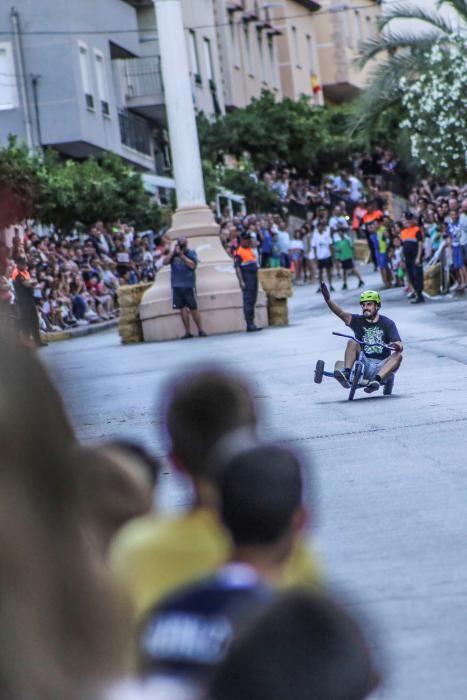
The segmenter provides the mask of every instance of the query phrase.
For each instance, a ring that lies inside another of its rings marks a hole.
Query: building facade
[[[52,146],[65,156],[79,159],[112,151],[142,170],[163,175],[171,174],[170,155],[155,14],[152,0],[84,0],[66,5],[56,0],[17,0],[14,12],[4,4],[0,9],[0,143],[6,144],[12,134],[32,148]],[[212,0],[183,0],[183,7],[194,100],[197,109],[212,117],[225,112],[221,80],[216,27]]]
[[[377,21],[382,12],[381,3],[377,0],[368,0],[364,3],[360,0],[348,0],[344,3],[340,0],[320,0],[321,10],[316,16],[316,34],[318,38],[318,53],[322,79],[323,91],[325,100],[330,103],[338,103],[353,98],[364,86],[372,64],[368,64],[364,70],[359,69],[355,63],[359,43],[377,35]]]
[[[278,38],[278,46],[280,79],[283,96],[297,101],[302,95],[309,96],[314,104],[323,104],[323,98],[321,86],[322,79],[318,52],[317,19],[317,13],[321,8],[320,4],[307,0],[285,0],[283,7],[274,7],[269,10],[275,24],[282,33]]]

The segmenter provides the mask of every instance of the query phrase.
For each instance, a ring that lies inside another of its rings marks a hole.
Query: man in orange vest
[[[247,332],[253,332],[262,330],[262,328],[256,326],[254,322],[255,307],[257,298],[258,288],[258,262],[256,250],[254,246],[255,242],[251,233],[247,232],[242,235],[240,245],[235,252],[234,263],[237,276],[242,290],[243,298],[244,315],[247,326]]]
[[[403,245],[403,251],[408,277],[411,284],[414,290],[414,297],[411,302],[412,304],[424,303],[425,299],[423,295],[424,276],[423,273],[423,238],[421,230],[417,222],[417,217],[409,211],[405,215],[404,227],[399,235]]]

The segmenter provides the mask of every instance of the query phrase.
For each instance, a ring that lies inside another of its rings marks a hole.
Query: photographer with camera
[[[196,252],[188,248],[186,237],[181,237],[176,242],[171,252],[163,259],[163,265],[171,265],[171,283],[173,298],[173,308],[181,310],[180,311],[185,330],[185,335],[181,337],[185,339],[194,337],[190,331],[190,313],[197,327],[199,337],[203,337],[207,336],[202,327],[201,317],[198,309],[196,295],[196,281],[195,272],[198,262],[198,258]]]

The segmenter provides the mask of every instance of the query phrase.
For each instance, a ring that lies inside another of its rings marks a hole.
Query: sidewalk
[[[61,331],[45,333],[41,333],[41,335],[48,343],[72,339],[91,335],[117,327],[118,323],[118,318],[84,326],[80,326]]]

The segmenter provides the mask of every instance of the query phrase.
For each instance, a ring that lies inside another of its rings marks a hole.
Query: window
[[[233,62],[235,66],[239,67],[240,62],[239,53],[238,39],[237,30],[237,26],[233,18],[230,16],[229,21],[230,36],[231,46],[232,52]]]
[[[87,46],[83,43],[79,41],[79,54],[81,75],[83,90],[84,90],[86,107],[92,111],[94,108],[94,100],[88,53]]]
[[[362,41],[363,38],[362,23],[360,12],[356,9],[354,12],[354,22],[356,38],[357,40],[357,44]]]
[[[18,96],[12,47],[10,42],[0,43],[0,110],[12,109],[18,106]]]
[[[260,76],[263,82],[267,81],[266,80],[265,69],[264,51],[262,31],[257,31],[257,39],[259,59],[260,71]]]
[[[189,30],[188,36],[189,44],[189,54],[191,67],[195,82],[201,85],[201,74],[200,70],[198,53],[196,39],[196,35],[194,30]]]
[[[96,50],[94,51],[95,59],[98,95],[100,102],[102,114],[106,116],[110,116],[109,102],[104,56],[100,51]]]
[[[269,59],[271,75],[271,85],[277,88],[276,69],[275,52],[274,47],[274,43],[273,36],[269,35],[267,40],[268,44]]]
[[[211,45],[210,39],[204,38],[203,44],[204,48],[204,55],[208,81],[213,82],[214,80],[214,69],[212,56]]]
[[[245,48],[247,63],[247,69],[249,76],[253,75],[252,57],[251,52],[250,30],[249,23],[243,23],[243,29]]]
[[[299,43],[298,32],[296,27],[292,26],[292,40],[294,60],[297,68],[301,68],[300,56]]]

